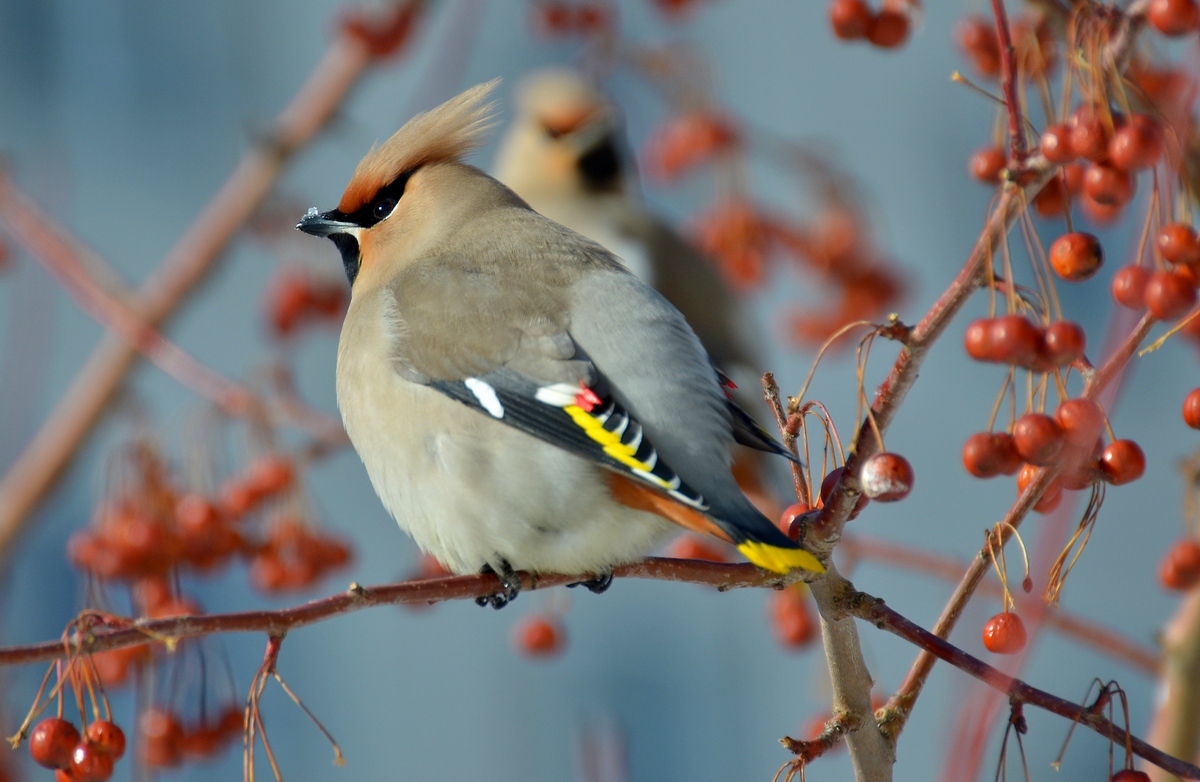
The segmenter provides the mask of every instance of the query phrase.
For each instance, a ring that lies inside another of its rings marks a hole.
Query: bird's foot
[[[579,586],[583,586],[591,592],[595,594],[602,594],[611,586],[613,579],[613,573],[610,571],[588,580],[567,584],[568,588],[573,588]]]
[[[491,605],[494,609],[499,610],[515,599],[521,590],[521,581],[519,577],[507,561],[501,560],[499,572],[490,565],[485,565],[480,572],[485,574],[490,573],[496,575],[503,589],[502,591],[492,595],[482,596],[475,599],[476,605],[485,606]]]

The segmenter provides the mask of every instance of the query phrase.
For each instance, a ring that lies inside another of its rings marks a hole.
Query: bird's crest
[[[373,147],[359,163],[338,205],[338,210],[345,214],[351,214],[367,203],[383,188],[395,180],[403,173],[426,163],[457,160],[482,143],[484,135],[494,124],[495,104],[483,102],[499,83],[499,78],[469,89],[434,109],[414,117],[381,145]]]

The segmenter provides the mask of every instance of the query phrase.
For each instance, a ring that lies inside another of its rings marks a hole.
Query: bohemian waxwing
[[[637,276],[663,294],[684,315],[716,364],[739,380],[757,388],[762,363],[747,332],[747,322],[738,299],[724,283],[712,262],[685,240],[668,223],[651,213],[640,200],[632,161],[624,142],[621,116],[612,102],[577,70],[559,67],[540,70],[525,78],[519,88],[515,115],[500,144],[493,168],[496,177],[540,213],[593,240],[617,255]]]
[[[322,214],[310,209],[297,228],[335,242],[351,284],[351,301],[341,333],[336,370],[337,396],[345,427],[384,506],[421,547],[457,574],[494,570],[505,590],[487,601],[498,607],[515,597],[520,585],[513,570],[596,574],[587,585],[598,591],[607,585],[614,565],[638,560],[661,542],[673,523],[730,541],[752,562],[779,573],[798,567],[821,572],[822,565],[749,504],[730,475],[729,445],[734,438],[779,454],[785,450],[726,398],[701,344],[678,311],[598,245],[534,212],[508,188],[461,160],[490,127],[492,106],[484,103],[495,82],[480,85],[408,123],[360,162],[336,209]]]

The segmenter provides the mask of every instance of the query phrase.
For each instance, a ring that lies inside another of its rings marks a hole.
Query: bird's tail
[[[707,514],[730,538],[739,551],[752,563],[762,568],[779,573],[785,573],[798,568],[819,573],[826,571],[824,565],[811,553],[792,540],[748,502],[744,501],[718,508],[714,507]]]

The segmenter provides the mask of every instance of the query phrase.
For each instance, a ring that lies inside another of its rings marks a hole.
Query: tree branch
[[[912,622],[885,605],[883,601],[860,593],[859,599],[849,602],[848,610],[856,616],[923,648],[929,653],[949,663],[1009,696],[1011,702],[1033,705],[1083,725],[1121,745],[1126,741],[1126,731],[1103,717],[1101,713],[1068,701],[1031,686],[996,669]],[[1200,780],[1200,767],[1171,756],[1131,734],[1130,740],[1134,753],[1154,764],[1182,778]]]
[[[1163,658],[1156,651],[1125,636],[1114,629],[1089,620],[1060,607],[1047,608],[1043,620],[1048,627],[1099,652],[1106,654],[1153,677],[1162,672]],[[854,561],[859,559],[868,560],[945,580],[958,581],[969,563],[957,557],[945,556],[902,544],[862,535],[848,535],[843,537],[838,550]],[[998,583],[986,581],[980,585],[989,595],[999,599],[1003,593]]]
[[[928,651],[923,651],[918,656],[901,686],[889,700],[886,708],[893,713],[887,721],[889,734],[898,737],[933,667],[936,657]],[[1102,367],[1086,380],[1082,397],[1095,400],[1124,369],[1156,321],[1146,314]],[[948,638],[970,599],[975,592],[990,566],[989,550],[984,546],[964,574],[934,627],[933,633],[940,638]],[[1030,484],[1004,517],[1002,537],[1005,542],[1011,537],[1011,530],[1019,525],[1058,474],[1059,467],[1039,468]]]
[[[325,125],[371,61],[371,54],[361,38],[343,28],[291,102],[279,113],[269,133],[247,151],[222,186],[165,257],[156,271],[141,285],[131,306],[152,326],[158,327],[205,277],[237,231],[267,195],[290,157]],[[120,337],[106,333],[42,425],[0,482],[0,556],[7,552],[33,509],[51,486],[100,417],[136,359],[136,351]]]
[[[374,606],[401,604],[429,604],[450,600],[480,597],[501,591],[499,583],[492,573],[408,581],[366,588],[353,583],[346,592],[288,609],[177,617],[152,620],[123,620],[119,629],[106,629],[98,624],[67,643],[57,640],[25,646],[0,648],[0,667],[59,659],[83,649],[95,652],[158,641],[176,640],[220,633],[257,632],[280,635],[297,628]],[[665,558],[649,558],[641,562],[614,568],[614,577],[671,581],[712,586],[721,591],[738,588],[759,587],[776,588],[793,582],[804,574],[797,572],[786,577],[762,570],[748,563],[735,564]],[[535,578],[520,572],[523,590],[541,589],[587,580],[594,575],[539,574]]]
[[[125,303],[136,295],[124,287],[105,261],[80,243],[16,188],[5,171],[0,170],[0,219],[4,220],[10,234],[49,270],[83,309],[101,324],[118,335],[168,375],[233,416],[243,416],[264,410],[263,402],[249,388],[224,376],[200,362],[162,334]],[[289,404],[280,407],[279,412],[320,440],[348,444],[343,428],[335,417],[307,406],[297,400],[289,400]],[[99,275],[107,284],[100,284],[94,277]]]

